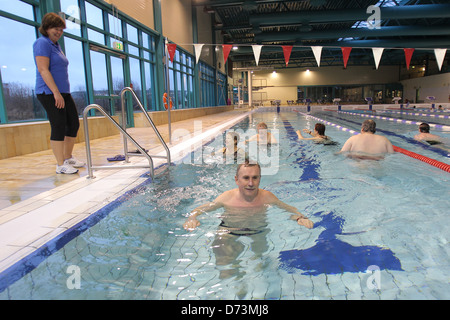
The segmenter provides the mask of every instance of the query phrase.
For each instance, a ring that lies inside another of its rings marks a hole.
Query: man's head
[[[429,133],[430,129],[430,127],[428,123],[421,123],[419,126],[419,131],[422,133]]]
[[[250,163],[247,159],[244,164],[239,164],[236,172],[235,181],[239,189],[240,193],[246,196],[256,196],[258,191],[261,177],[261,166],[257,163]]]
[[[366,132],[375,133],[376,131],[376,125],[375,121],[371,120],[365,120],[362,124],[361,128],[361,132]]]

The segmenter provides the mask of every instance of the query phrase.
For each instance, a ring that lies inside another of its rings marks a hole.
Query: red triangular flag
[[[344,67],[345,69],[347,66],[347,64],[350,53],[352,49],[351,47],[341,47],[342,53],[343,53]]]
[[[293,46],[282,46],[283,51],[285,60],[286,66],[288,66],[288,64],[290,57]]]
[[[223,49],[224,64],[226,63],[228,56],[232,47],[232,45],[224,45],[226,44],[222,45]]]
[[[414,50],[413,48],[405,48],[404,50],[406,62],[407,68],[408,71],[409,69],[410,63]]]
[[[167,48],[169,55],[170,61],[173,62],[174,57],[176,49],[177,44],[168,44],[170,43],[167,44]]]

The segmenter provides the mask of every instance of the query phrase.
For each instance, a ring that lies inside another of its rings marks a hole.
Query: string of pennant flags
[[[434,49],[436,59],[440,72],[446,53],[447,49]],[[377,70],[383,53],[385,48],[371,48],[373,53],[376,68]],[[294,46],[292,45],[282,45],[285,62],[287,67],[289,62],[291,53]],[[318,66],[320,67],[320,63],[322,50],[323,46],[310,46],[316,60]],[[409,70],[411,59],[415,48],[404,48],[405,60],[407,69]],[[353,47],[341,47],[343,57],[344,67],[346,69],[349,57]],[[258,66],[260,55],[263,45],[251,45],[254,54],[256,65]],[[234,44],[221,44],[223,52],[224,65]],[[167,43],[167,48],[169,56],[171,62],[173,62],[177,44],[173,43]],[[204,44],[189,44],[194,46],[194,48],[196,59],[196,63],[198,63]]]

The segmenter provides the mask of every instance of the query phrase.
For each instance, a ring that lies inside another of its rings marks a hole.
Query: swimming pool
[[[41,262],[36,268],[0,292],[0,299],[178,299],[182,300],[249,299],[446,299],[450,298],[448,244],[449,175],[437,168],[398,153],[388,156],[382,161],[354,161],[336,153],[351,134],[328,125],[326,131],[339,145],[317,145],[307,141],[298,141],[294,130],[305,128],[313,129],[316,120],[294,112],[257,112],[227,131],[245,132],[263,120],[276,135],[280,145],[260,151],[269,155],[260,187],[271,191],[284,202],[294,206],[309,217],[316,225],[310,230],[299,226],[289,218],[290,214],[276,208],[269,208],[266,215],[267,231],[261,237],[239,236],[232,243],[239,251],[238,257],[226,265],[218,265],[214,245],[221,214],[221,210],[199,216],[201,226],[193,232],[186,232],[182,227],[188,213],[197,206],[212,200],[224,191],[234,187],[235,164],[224,164],[210,153],[223,146],[225,132],[176,163],[168,174],[145,182],[100,210],[88,225],[80,227],[79,235]],[[410,141],[414,126],[377,121],[377,127],[397,146],[449,162],[445,155]],[[328,112],[317,112],[316,116],[358,131],[364,118]]]

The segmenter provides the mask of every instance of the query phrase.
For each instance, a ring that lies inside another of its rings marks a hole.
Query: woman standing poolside
[[[61,37],[66,26],[64,19],[55,13],[47,13],[43,18],[39,31],[43,36],[37,39],[33,45],[33,52],[37,69],[36,74],[36,85],[35,90],[38,100],[40,101],[47,113],[51,128],[50,144],[57,162],[56,173],[67,174],[73,174],[78,172],[77,168],[86,165],[72,156],[72,152],[80,125],[77,110],[73,99],[70,93],[70,87],[68,75],[68,60],[62,51],[58,41]]]

